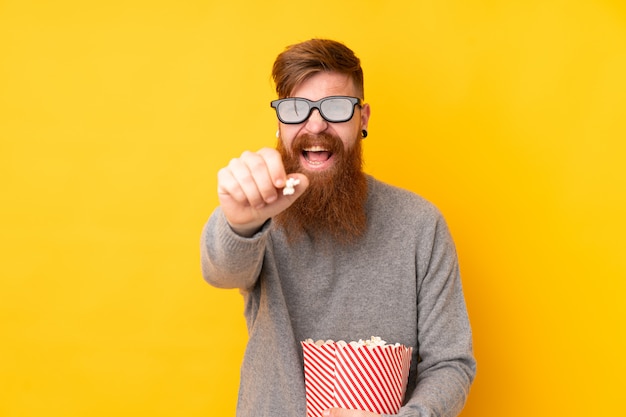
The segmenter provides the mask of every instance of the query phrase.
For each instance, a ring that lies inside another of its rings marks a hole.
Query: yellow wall
[[[463,417],[618,415],[623,409],[626,296],[626,6],[622,0],[311,1],[70,1],[7,0],[0,3],[0,416],[233,416],[239,366],[246,338],[239,294],[205,286],[199,273],[198,240],[202,225],[216,204],[216,170],[242,151],[274,145],[275,120],[268,103],[274,96],[268,73],[274,58],[285,45],[319,35],[345,41],[362,59],[366,74],[366,98],[372,105],[371,131],[365,145],[367,171],[382,179],[412,189],[436,203],[446,215],[458,245],[480,370]]]

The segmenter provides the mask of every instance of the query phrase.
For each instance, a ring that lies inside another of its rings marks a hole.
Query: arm
[[[262,264],[269,223],[265,225],[252,237],[243,237],[234,232],[228,223],[221,208],[219,206],[213,213],[204,227],[201,237],[201,266],[204,279],[210,284],[219,288],[238,288],[242,289],[251,288],[255,283],[260,271]]]
[[[436,223],[433,241],[422,245],[418,265],[426,265],[425,271],[420,271],[418,279],[418,333],[420,362],[418,364],[417,386],[412,393],[407,393],[408,401],[401,409],[397,416],[412,417],[424,417],[431,416],[450,417],[457,416],[463,408],[476,371],[476,365],[472,349],[472,336],[460,279],[458,262],[455,247],[444,220],[440,218]]]
[[[276,150],[266,148],[254,153],[246,151],[238,158],[233,159],[229,164],[218,172],[218,195],[221,206],[214,211],[203,230],[201,241],[201,259],[203,275],[206,281],[215,286],[225,288],[250,288],[258,277],[262,263],[267,231],[270,218],[288,208],[304,191],[308,185],[308,179],[299,173],[290,176],[301,180],[293,195],[283,195],[280,189],[286,183],[286,176],[280,155]]]

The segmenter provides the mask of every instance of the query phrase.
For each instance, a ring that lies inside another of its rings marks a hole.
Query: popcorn
[[[283,190],[283,195],[292,195],[296,192],[295,191],[294,187],[299,184],[300,184],[300,180],[296,178],[288,178],[286,182],[286,186]]]
[[[381,414],[396,414],[404,399],[411,359],[412,348],[399,344],[388,344],[379,337],[372,336],[369,340],[362,340],[352,342],[308,339],[300,343],[303,349],[307,411],[307,417],[322,417],[323,410],[333,407],[369,411]]]
[[[383,340],[379,337],[373,336],[367,340],[360,339],[357,343],[357,341],[353,341],[349,343],[352,347],[359,348],[365,346],[371,348],[379,346],[381,347],[388,346],[398,347],[402,346],[398,343],[392,345],[388,345],[386,341]],[[325,344],[331,344],[335,343],[333,340],[320,340],[314,341],[309,338],[304,341],[304,343],[309,343],[314,344],[317,346],[321,346]],[[345,341],[341,340],[336,343],[336,344],[342,347],[349,345]]]

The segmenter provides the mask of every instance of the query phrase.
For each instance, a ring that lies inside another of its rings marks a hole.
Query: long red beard
[[[368,190],[367,179],[362,170],[362,154],[361,139],[357,138],[351,149],[345,149],[342,140],[329,135],[312,136],[304,135],[295,139],[290,150],[286,149],[279,139],[277,148],[281,155],[287,174],[294,172],[303,173],[308,177],[310,184],[306,191],[286,210],[278,215],[275,220],[284,230],[289,241],[294,241],[306,234],[313,239],[322,240],[326,234],[339,243],[347,244],[357,242],[363,235],[367,226],[365,207]],[[305,148],[314,144],[320,144],[331,151],[335,159],[334,167],[321,173],[304,170],[300,163],[300,156]]]

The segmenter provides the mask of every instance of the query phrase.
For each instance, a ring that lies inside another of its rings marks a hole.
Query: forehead
[[[291,95],[293,97],[300,97],[315,101],[328,96],[339,95],[352,96],[356,96],[356,90],[353,81],[349,75],[335,72],[326,72],[317,73],[305,80],[294,89]]]

